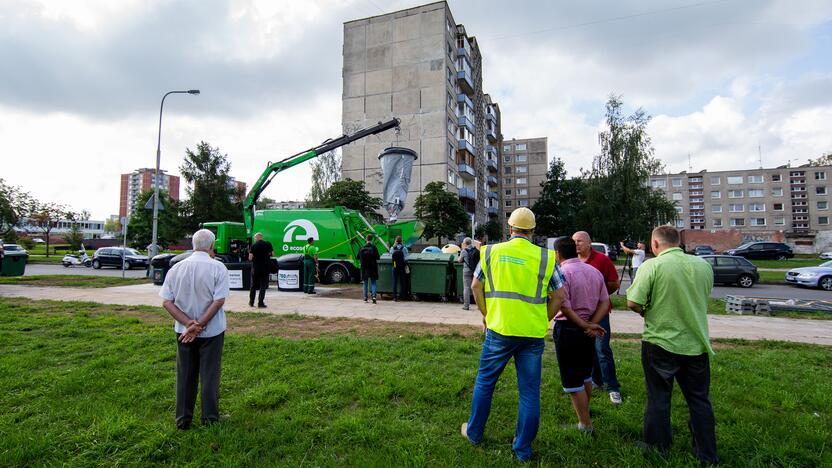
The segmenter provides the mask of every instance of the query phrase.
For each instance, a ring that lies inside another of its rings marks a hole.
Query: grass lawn
[[[817,266],[827,261],[819,258],[816,256],[813,258],[797,258],[782,260],[751,260],[751,262],[759,268],[778,269],[789,269],[803,267]]]
[[[164,312],[157,308],[0,299],[0,465],[168,465],[459,466],[514,465],[510,448],[518,403],[512,363],[497,386],[484,444],[475,448],[459,436],[459,424],[467,419],[481,344],[476,328],[241,314],[231,314],[223,358],[221,423],[180,433],[174,428],[174,336]],[[832,348],[768,342],[719,341],[712,362],[712,397],[715,406],[720,457],[726,466],[819,466],[832,464],[828,443],[832,435]],[[533,463],[548,466],[588,466],[693,465],[685,406],[678,390],[674,395],[673,424],[675,445],[668,459],[642,454],[633,446],[640,436],[645,395],[637,340],[624,337],[613,341],[625,403],[615,409],[604,395],[593,402],[597,437],[587,437],[561,426],[576,421],[568,399],[561,390],[551,341],[547,339],[542,382],[542,420]]]
[[[59,265],[62,264],[62,259],[64,254],[52,254],[48,257],[44,255],[40,254],[32,254],[30,253],[27,260],[27,264],[55,264]]]
[[[77,275],[34,275],[32,276],[6,277],[0,277],[0,284],[64,287],[95,288],[99,288],[117,286],[126,286],[147,283],[151,280],[144,278],[127,278],[99,276]]]

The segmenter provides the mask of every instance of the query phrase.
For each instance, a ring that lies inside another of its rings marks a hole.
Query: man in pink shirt
[[[562,387],[570,396],[579,421],[578,429],[591,434],[593,427],[589,412],[589,404],[592,388],[592,375],[595,350],[595,336],[585,333],[583,329],[568,319],[561,311],[555,317],[553,336],[560,372]],[[557,260],[565,279],[565,298],[564,305],[571,308],[581,319],[597,324],[606,316],[610,303],[609,297],[604,277],[598,269],[579,260],[575,240],[564,236],[556,241]]]

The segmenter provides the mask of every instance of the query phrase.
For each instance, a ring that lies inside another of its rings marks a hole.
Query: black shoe
[[[254,303],[253,301],[249,301],[249,303],[248,303],[250,307],[254,307]]]
[[[309,294],[316,294],[316,292],[314,291],[310,291]]]
[[[191,426],[191,423],[189,422],[185,423],[176,423],[177,429],[185,431],[189,430]]]
[[[375,304],[377,303],[377,301],[375,297],[372,298],[372,303]]]
[[[259,308],[265,308],[267,307],[265,303],[260,303],[256,306]]]

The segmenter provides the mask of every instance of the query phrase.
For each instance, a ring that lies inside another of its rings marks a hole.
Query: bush
[[[28,237],[23,237],[19,238],[18,242],[24,249],[28,250],[32,250],[35,246],[36,245],[32,238]]]

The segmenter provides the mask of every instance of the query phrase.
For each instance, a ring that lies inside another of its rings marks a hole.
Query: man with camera
[[[631,257],[630,270],[630,277],[631,283],[635,278],[639,267],[641,266],[645,259],[645,244],[639,241],[635,249],[627,247],[623,241],[619,243],[621,248],[625,253],[625,254]]]

